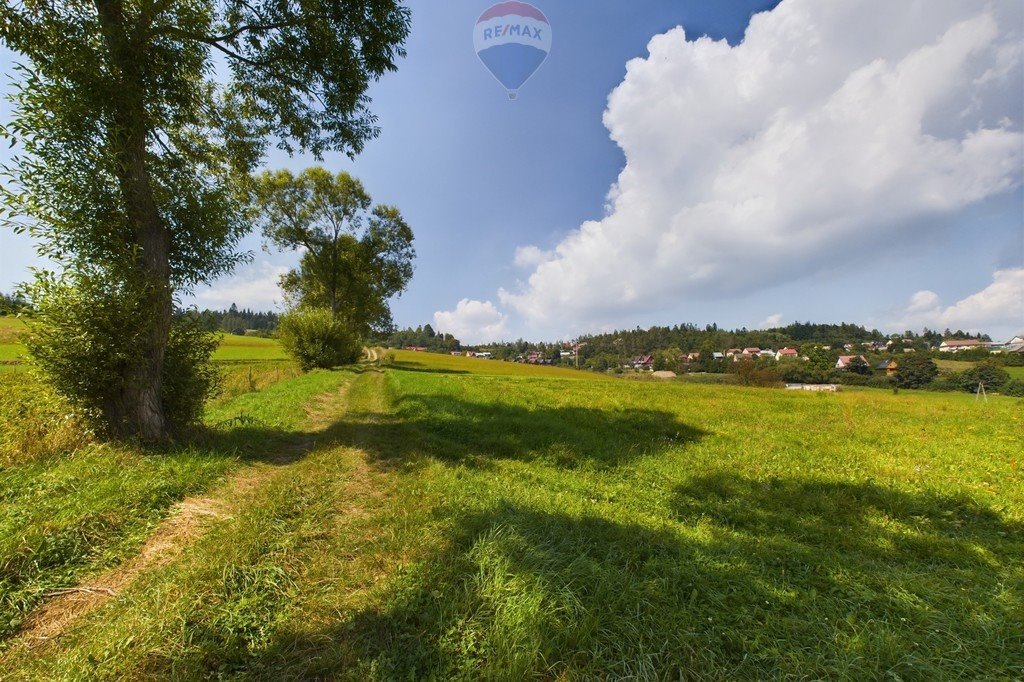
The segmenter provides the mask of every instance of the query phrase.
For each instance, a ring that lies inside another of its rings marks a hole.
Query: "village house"
[[[642,355],[633,359],[632,364],[633,368],[639,370],[645,370],[653,368],[654,358],[652,355]]]
[[[790,359],[797,359],[799,356],[797,350],[792,348],[784,347],[777,352],[775,356],[775,360]]]
[[[732,358],[742,353],[742,349],[735,348],[731,348],[726,351],[726,357]]]
[[[739,356],[734,356],[734,361],[740,357],[748,359],[759,357],[761,349],[756,347],[750,348],[744,348]]]
[[[1006,352],[1013,353],[1024,353],[1024,336],[1016,336],[1007,343]]]
[[[875,367],[876,370],[885,372],[887,376],[895,376],[898,368],[898,363],[894,360],[884,360]]]
[[[944,340],[939,347],[939,352],[945,352],[954,353],[977,348],[987,348],[990,344],[978,340],[970,339],[965,340]]]
[[[868,364],[866,358],[862,355],[845,355],[839,357],[835,366],[836,369],[844,370],[849,368],[850,364],[858,357],[866,366]]]

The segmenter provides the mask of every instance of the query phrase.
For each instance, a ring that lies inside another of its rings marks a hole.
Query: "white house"
[[[954,353],[977,348],[987,348],[990,344],[978,340],[970,339],[964,340],[944,340],[939,347],[939,352],[945,352]]]
[[[786,347],[781,349],[777,352],[775,356],[776,360],[789,359],[794,359],[798,358],[798,351],[795,349]]]
[[[836,369],[847,369],[853,361],[854,359],[859,358],[867,366],[867,359],[862,355],[845,355],[839,357],[835,366]]]

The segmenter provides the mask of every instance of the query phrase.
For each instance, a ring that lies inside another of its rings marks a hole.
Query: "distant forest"
[[[27,309],[27,304],[24,299],[17,295],[11,295],[0,292],[0,316],[13,315],[17,314],[23,310]]]
[[[180,313],[198,317],[201,327],[209,331],[221,331],[225,333],[239,335],[251,334],[269,336],[275,331],[279,320],[279,315],[272,312],[260,312],[249,309],[240,309],[233,303],[228,310],[187,310]]]
[[[691,324],[628,329],[599,334],[584,335],[578,338],[580,362],[589,366],[609,364],[635,356],[665,352],[689,353],[751,347],[779,349],[786,346],[827,345],[839,348],[848,343],[878,342],[898,339],[897,350],[903,347],[921,348],[936,347],[945,339],[992,341],[989,335],[947,329],[939,331],[926,328],[920,333],[909,331],[893,335],[851,323],[829,324],[797,322],[783,327],[759,330],[725,330],[714,324],[701,327]],[[535,352],[554,360],[572,344],[560,342],[532,342],[524,340],[466,346],[450,333],[438,332],[428,325],[398,329],[372,341],[394,348],[414,347],[433,352],[451,352],[463,350],[489,350],[497,359],[514,359],[522,355]],[[226,310],[190,310],[179,313],[196,315],[205,329],[233,334],[273,335],[279,320],[279,314],[239,308],[234,303]],[[0,316],[30,312],[30,306],[18,296],[0,292]],[[604,362],[593,362],[602,357]]]
[[[451,334],[434,332],[436,331],[428,324],[420,327],[397,330],[385,338],[380,340],[385,346],[393,348],[406,348],[413,347],[434,352],[448,352],[459,351],[462,347],[461,342]]]
[[[943,339],[974,339],[990,341],[990,336],[946,329],[942,332],[926,329],[919,333],[907,331],[902,334],[889,335],[854,324],[821,324],[797,322],[783,327],[761,330],[724,330],[713,324],[703,327],[690,324],[616,331],[578,337],[580,363],[592,366],[596,358],[604,358],[598,365],[610,365],[627,358],[668,351],[681,354],[705,351],[723,352],[731,348],[745,348],[750,347],[778,349],[788,346],[823,345],[841,348],[846,344],[887,341],[896,337],[898,347],[923,348],[940,344]],[[545,357],[555,358],[557,349],[568,348],[570,344],[532,343],[521,340],[482,346],[499,358],[505,359],[512,358],[527,352],[539,352]]]

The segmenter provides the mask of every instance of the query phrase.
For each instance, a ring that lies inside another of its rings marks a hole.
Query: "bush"
[[[757,367],[754,363],[748,360],[744,360],[736,363],[736,373],[738,382],[744,386],[770,387],[779,385],[781,381],[781,375],[776,369],[764,367],[762,368]]]
[[[986,389],[999,391],[1010,380],[1010,376],[1006,370],[991,360],[978,363],[973,367],[964,371],[959,374],[959,382],[962,389],[968,392],[973,392],[977,390],[980,383],[984,383]]]
[[[178,428],[196,424],[201,420],[206,400],[217,393],[221,383],[221,375],[212,361],[212,355],[218,344],[217,335],[203,330],[197,317],[189,316],[177,316],[173,322],[166,352],[161,396],[167,420]]]
[[[280,340],[285,350],[297,361],[305,372],[317,368],[328,369],[343,365],[354,363],[360,357],[362,350],[361,341],[345,322],[334,317],[329,309],[318,308],[292,310],[281,317],[279,328]]]
[[[939,376],[925,387],[931,391],[945,392],[962,391],[959,373],[951,373],[951,374]]]
[[[96,274],[80,273],[58,279],[48,278],[38,281],[33,290],[36,313],[24,338],[25,345],[48,384],[85,414],[91,415],[94,427],[117,431],[107,410],[126,387],[126,370],[135,360],[138,347],[148,332],[149,318],[141,312],[144,289]],[[197,422],[201,416],[205,401],[215,390],[218,378],[210,357],[216,344],[216,336],[203,330],[192,316],[176,316],[172,322],[163,371],[161,396],[170,430],[179,431]]]
[[[938,367],[932,359],[923,354],[914,353],[907,355],[899,361],[896,373],[896,385],[901,388],[923,388],[932,382],[938,375]]]
[[[1014,397],[1024,397],[1024,380],[1020,379],[1012,379],[1003,385],[1000,392],[1004,395]]]

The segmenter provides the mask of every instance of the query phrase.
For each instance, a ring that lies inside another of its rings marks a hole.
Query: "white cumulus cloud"
[[[434,323],[437,331],[452,334],[461,341],[470,344],[491,342],[504,339],[507,332],[506,328],[507,316],[499,311],[491,301],[472,300],[464,298],[457,303],[455,310],[434,312]]]
[[[280,277],[290,269],[282,265],[277,265],[265,260],[238,268],[236,274],[218,281],[212,285],[198,290],[193,297],[197,306],[219,309],[226,309],[233,303],[242,308],[250,308],[258,310],[266,310],[268,303],[277,304],[283,300],[283,293],[280,288],[279,283]]]
[[[895,240],[927,236],[941,218],[1020,184],[1022,172],[1021,97],[1024,4],[1011,0],[977,3],[947,0],[914,3],[885,0],[786,0],[773,10],[753,17],[742,42],[735,46],[705,38],[687,42],[683,27],[652,38],[648,57],[629,61],[624,81],[611,93],[603,121],[627,161],[608,197],[608,213],[602,220],[586,222],[566,236],[551,253],[520,247],[515,263],[532,268],[527,280],[499,293],[501,302],[537,327],[595,327],[678,306],[684,300],[736,294],[801,278],[809,274],[881,254]]]
[[[994,273],[992,283],[980,291],[970,295],[948,306],[943,304],[939,295],[931,291],[919,291],[912,296],[901,316],[889,326],[896,329],[919,329],[926,327],[939,330],[950,329],[984,333],[995,329],[1006,330],[1006,334],[1024,333],[1024,267],[1000,270]]]
[[[769,316],[757,324],[757,329],[771,329],[783,326],[784,322],[784,316],[780,313],[776,313]]]

